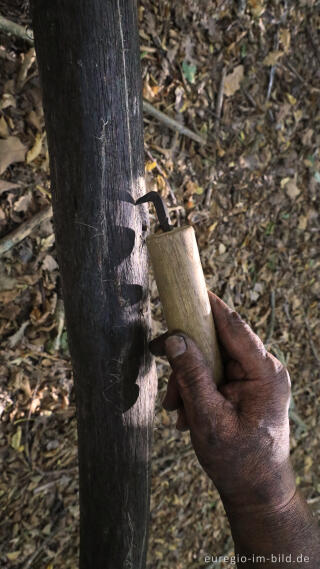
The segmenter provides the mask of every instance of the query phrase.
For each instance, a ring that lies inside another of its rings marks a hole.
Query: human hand
[[[224,356],[225,381],[218,389],[204,357],[194,341],[179,331],[170,335],[166,334],[150,342],[150,349],[154,355],[167,355],[173,371],[170,377],[163,405],[168,411],[178,410],[177,428],[183,430],[189,427],[192,443],[200,463],[215,484],[226,506],[251,512],[266,506],[277,509],[289,503],[295,492],[295,479],[289,456],[289,425],[288,412],[290,396],[290,380],[288,372],[274,356],[267,352],[262,342],[246,323],[219,298],[209,292],[210,300],[217,332]]]

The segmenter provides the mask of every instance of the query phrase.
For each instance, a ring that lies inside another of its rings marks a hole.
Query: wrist
[[[248,555],[259,552],[268,559],[271,554],[291,555],[292,559],[297,558],[302,554],[307,556],[311,563],[307,565],[310,569],[317,566],[314,561],[319,559],[320,549],[318,529],[306,502],[297,489],[288,503],[276,506],[260,507],[253,512],[234,510],[226,510],[230,524],[237,553]],[[244,564],[245,567],[256,567],[256,565]],[[266,563],[266,568],[273,566]]]
[[[228,489],[228,491],[220,490],[220,495],[227,513],[234,514],[240,513],[245,514],[251,514],[270,511],[280,511],[286,508],[293,498],[296,492],[296,486],[295,477],[290,458],[282,464],[274,468],[269,468],[265,467],[263,473],[255,473],[255,478],[251,480],[246,480],[246,485],[238,488]]]

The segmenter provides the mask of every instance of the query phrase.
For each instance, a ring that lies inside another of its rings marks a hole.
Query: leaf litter
[[[173,224],[194,223],[208,286],[227,301],[247,319],[276,356],[289,365],[293,389],[291,446],[297,481],[317,517],[320,510],[319,398],[320,394],[319,357],[319,209],[317,205],[320,177],[318,64],[320,55],[318,1],[292,3],[260,0],[213,2],[186,0],[177,3],[141,1],[139,15],[144,96],[158,109],[173,115],[191,129],[207,137],[208,143],[203,148],[145,116],[146,176],[148,186],[166,196]],[[0,500],[2,510],[0,564],[7,568],[65,569],[77,567],[79,518],[75,402],[52,224],[46,221],[0,259],[1,347],[0,374],[0,445],[1,465]],[[169,374],[168,363],[158,357],[159,395],[156,408],[152,469],[151,525],[148,559],[148,569],[184,568],[197,569],[204,565],[204,554],[229,555],[234,550],[219,494],[201,470],[192,450],[188,433],[177,433],[173,416],[160,408]],[[33,56],[24,44],[1,34],[4,55],[1,59],[0,98],[0,237],[9,233],[50,203],[49,175],[40,87]],[[165,329],[155,283],[150,272],[150,282],[154,335]],[[0,3],[0,12],[25,26],[31,23],[20,2]],[[152,231],[156,222],[151,215]]]

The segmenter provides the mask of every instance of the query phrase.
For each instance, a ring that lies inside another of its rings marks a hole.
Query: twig
[[[293,75],[312,92],[316,92],[319,93],[320,89],[308,83],[298,72],[291,64],[289,61],[287,61],[282,63],[278,63],[278,64],[280,68],[290,72]]]
[[[25,28],[25,27],[15,23],[15,22],[11,21],[0,15],[0,30],[8,34],[12,34],[12,35],[21,39],[26,42],[30,45],[34,45],[33,35],[32,31]]]
[[[21,90],[25,83],[27,78],[28,72],[30,68],[33,64],[36,56],[34,47],[31,47],[25,55],[24,53],[24,58],[21,65],[20,70],[18,74],[17,81],[17,86],[18,90]]]
[[[312,385],[305,386],[292,392],[293,398],[295,398],[303,393],[307,390],[308,390],[314,395],[312,396],[316,396],[316,395],[313,390],[313,388],[315,385],[320,383],[320,379],[316,379],[318,380],[312,381]]]
[[[28,320],[21,324],[21,325],[17,331],[14,334],[8,338],[8,342],[10,346],[10,348],[14,348],[20,341],[23,338],[25,329],[26,329],[28,325],[29,327],[30,321]]]
[[[219,126],[221,115],[223,103],[224,93],[224,88],[226,73],[226,68],[225,66],[222,70],[221,80],[220,83],[217,98],[216,120],[216,128],[220,127]]]
[[[78,466],[75,466],[75,467],[57,470],[50,470],[52,471],[46,470],[44,471],[38,468],[39,467],[34,467],[33,471],[31,472],[35,471],[42,475],[43,476],[60,476],[63,474],[67,474],[76,473],[78,470]]]
[[[52,347],[52,351],[57,352],[60,348],[61,338],[64,326],[65,320],[65,315],[64,304],[62,299],[58,299],[55,314],[55,318],[57,325],[57,334],[53,342]]]
[[[211,184],[208,189],[205,196],[204,205],[207,208],[209,208],[211,204],[211,200],[213,191],[213,185]]]
[[[167,367],[170,367],[170,365],[168,361],[163,358],[159,357],[161,356],[156,356],[155,358],[156,362],[157,362]]]
[[[266,98],[266,102],[268,102],[270,98],[273,86],[275,73],[276,69],[276,65],[273,65],[271,68],[267,94]]]
[[[58,535],[56,534],[62,533],[62,531],[65,531],[65,528],[57,527],[50,535],[46,537],[40,545],[35,551],[29,558],[23,566],[22,569],[29,569],[32,565],[34,561],[38,556],[41,551]]]
[[[246,10],[246,0],[238,0],[238,15],[240,16],[244,15],[244,14]]]
[[[296,423],[296,424],[302,431],[306,432],[309,430],[307,425],[306,424],[296,412],[290,409],[289,412],[289,416],[292,421]]]
[[[281,64],[282,69],[283,67],[287,69],[300,80],[303,84],[308,85],[306,81],[291,64],[289,61],[287,61]]]
[[[270,296],[271,314],[269,328],[265,344],[269,344],[272,338],[274,330],[275,322],[275,291],[272,291]]]
[[[258,108],[260,111],[260,106],[259,106],[251,95],[246,89],[242,88],[241,90],[243,94],[247,97],[248,100],[254,108]]]
[[[300,429],[304,432],[306,432],[309,430],[307,425],[306,424],[296,411],[296,408],[294,399],[292,395],[292,393],[290,399],[289,415],[290,419],[295,422],[299,429]]]
[[[148,102],[143,99],[143,109],[145,113],[152,116],[161,122],[169,128],[195,141],[202,145],[206,144],[206,139],[197,134],[175,120],[157,109]]]
[[[309,504],[313,504],[318,502],[320,501],[320,497],[319,495],[317,496],[316,497],[307,499],[307,503]]]
[[[320,357],[318,353],[312,338],[312,331],[310,325],[310,324],[307,318],[305,318],[305,322],[309,337],[309,341],[312,352],[318,364],[320,365]]]
[[[271,67],[267,94],[266,98],[266,102],[268,102],[271,96],[274,80],[276,68],[276,64]],[[279,39],[278,30],[276,33],[274,44],[274,49],[275,51],[278,50],[279,44]]]
[[[33,403],[37,395],[39,387],[40,387],[40,374],[37,374],[37,382],[31,396],[31,401],[29,406],[29,410],[27,420],[25,432],[25,453],[28,461],[31,467],[32,467],[32,459],[30,455],[29,439],[30,431],[30,423]]]
[[[52,216],[52,209],[51,205],[44,208],[43,209],[10,233],[0,239],[0,256],[1,256],[23,240],[30,235],[34,228],[41,224],[42,222],[51,218]]]
[[[178,454],[174,453],[173,454],[169,454],[164,456],[153,459],[153,465],[156,464],[162,464],[162,463],[170,461],[175,462],[177,461],[177,455]],[[194,455],[194,450],[189,448],[185,448],[187,449],[181,450],[179,452],[179,457],[184,457],[184,458],[188,456]]]

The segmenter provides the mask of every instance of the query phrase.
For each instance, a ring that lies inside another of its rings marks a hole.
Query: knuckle
[[[221,327],[224,333],[229,334],[227,335],[237,336],[239,333],[243,328],[245,324],[241,317],[237,312],[233,310],[234,311],[228,311],[222,324],[221,323]]]
[[[287,367],[282,364],[281,364],[277,371],[277,375],[279,379],[285,383],[291,384],[290,383],[290,376]]]
[[[290,393],[291,389],[291,381],[289,373],[286,367],[283,366],[281,370],[278,375],[278,380],[279,382],[283,387],[286,391],[286,392]]]
[[[283,365],[282,368],[278,369],[276,373],[271,373],[264,378],[263,383],[264,388],[263,391],[266,397],[275,407],[282,406],[288,401],[290,397],[291,387],[291,383],[289,374],[287,369]]]
[[[291,382],[289,373],[287,367],[282,364],[277,358],[268,352],[266,356],[266,362],[267,360],[269,374],[273,377],[276,382],[284,387],[288,388],[290,390],[291,386]]]
[[[244,334],[255,344],[255,348],[260,354],[263,358],[266,354],[266,349],[262,341],[257,334],[255,334],[250,325],[244,320],[242,318],[236,311],[231,311],[228,316],[228,323],[230,328],[230,332],[235,336],[242,334]]]
[[[207,371],[201,363],[195,360],[187,362],[185,366],[181,369],[177,370],[176,375],[176,380],[178,384],[183,387],[188,386],[193,386],[193,384],[200,382],[202,378],[206,376]]]
[[[228,315],[228,320],[232,327],[238,327],[236,328],[242,327],[246,324],[245,323],[239,314],[235,311],[231,311]]]

